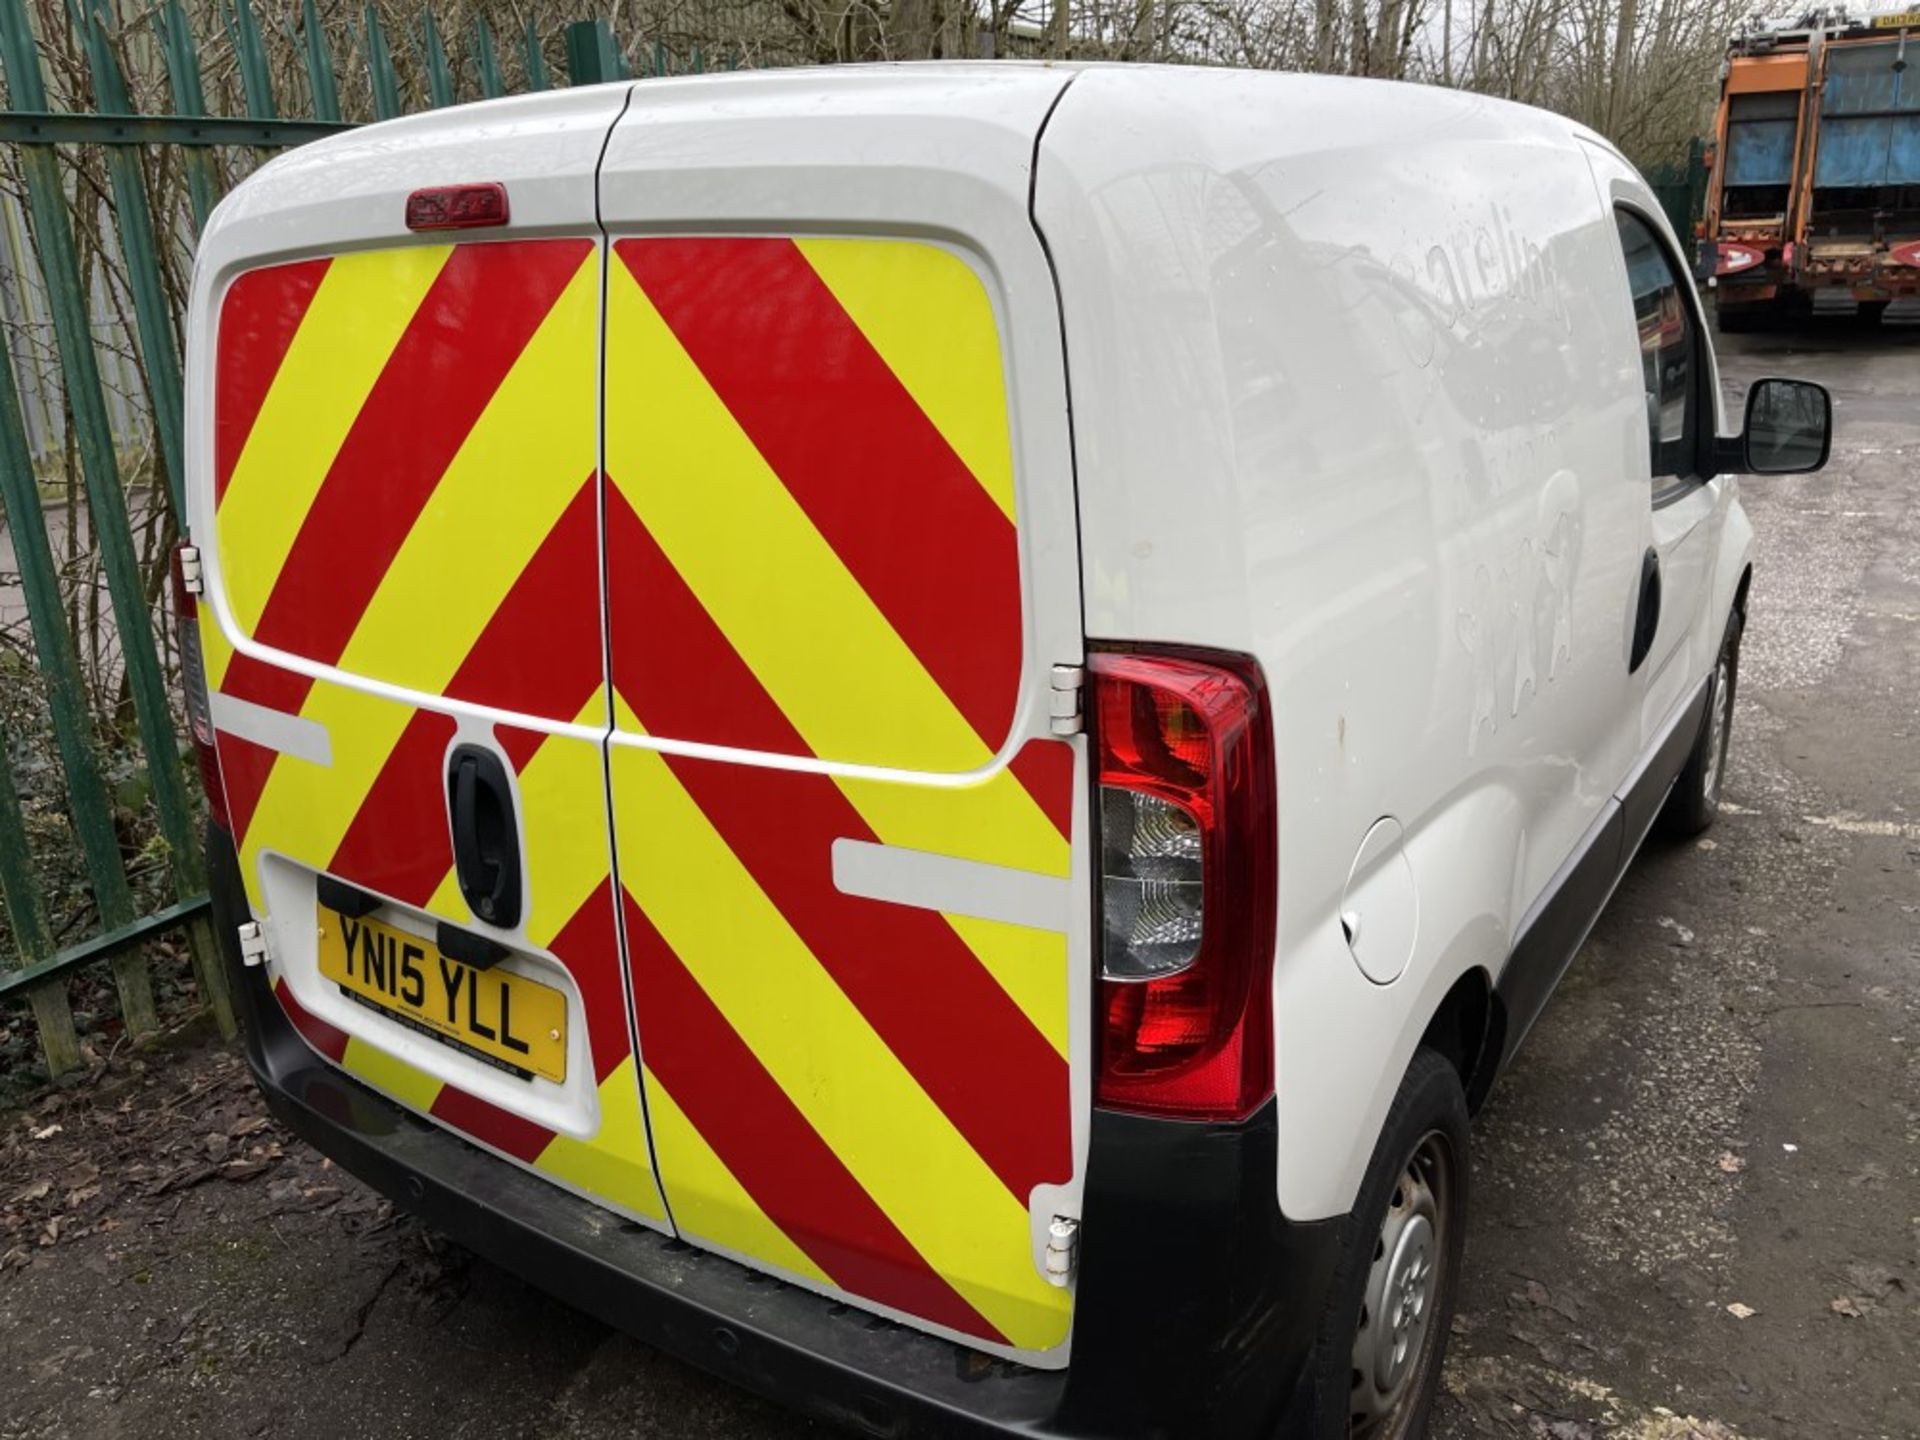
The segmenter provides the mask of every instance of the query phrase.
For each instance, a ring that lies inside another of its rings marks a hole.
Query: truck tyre
[[[1731,308],[1717,304],[1715,309],[1716,325],[1719,332],[1726,334],[1740,334],[1753,332],[1757,326],[1756,307],[1744,306]]]
[[[1662,810],[1659,821],[1662,830],[1674,838],[1687,838],[1704,832],[1717,818],[1729,744],[1737,682],[1742,617],[1737,610],[1731,615],[1708,687],[1707,705],[1696,740]]]
[[[1420,1049],[1400,1084],[1353,1210],[1344,1223],[1341,1251],[1311,1370],[1311,1426],[1282,1429],[1280,1440],[1418,1440],[1425,1435],[1439,1380],[1458,1291],[1468,1202],[1468,1111],[1459,1075],[1437,1051]]]

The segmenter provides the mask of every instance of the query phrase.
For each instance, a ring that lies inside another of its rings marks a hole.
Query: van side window
[[[1616,214],[1637,326],[1645,390],[1653,475],[1657,483],[1663,477],[1686,477],[1694,473],[1695,328],[1682,285],[1654,231],[1638,217],[1620,210]]]

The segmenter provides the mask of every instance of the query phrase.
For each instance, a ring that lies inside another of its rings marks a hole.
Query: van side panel
[[[1073,390],[1089,636],[1221,646],[1257,656],[1272,689],[1281,825],[1275,1016],[1282,1209],[1296,1221],[1340,1215],[1350,1207],[1391,1097],[1434,1006],[1468,967],[1498,975],[1521,919],[1588,832],[1637,754],[1638,718],[1627,694],[1627,643],[1646,532],[1645,424],[1639,392],[1618,356],[1617,242],[1566,122],[1480,97],[1319,77],[1088,71],[1069,89],[1043,135],[1034,209],[1060,278]],[[1361,914],[1365,944],[1393,940],[1362,969],[1340,926],[1344,908]],[[1403,845],[1362,847],[1379,820],[1403,826]],[[1322,116],[1338,113],[1342,134],[1329,144]]]

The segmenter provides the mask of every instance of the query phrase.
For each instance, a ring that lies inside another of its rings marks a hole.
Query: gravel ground
[[[1745,494],[1760,535],[1726,812],[1708,840],[1643,854],[1478,1126],[1467,1280],[1435,1437],[1673,1440],[1920,1438],[1920,716],[1920,513],[1911,502],[1920,447],[1920,325],[1869,335],[1837,323],[1802,334],[1721,340],[1729,394],[1760,373],[1796,373],[1834,388],[1841,439],[1823,476],[1749,482]],[[793,1437],[820,1431],[591,1322],[429,1234],[269,1124],[233,1054],[190,1034],[0,1121],[0,1438],[176,1435]]]

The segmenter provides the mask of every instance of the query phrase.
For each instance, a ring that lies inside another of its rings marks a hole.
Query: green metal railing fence
[[[1677,235],[1689,245],[1692,241],[1695,223],[1703,218],[1708,177],[1704,141],[1697,137],[1689,142],[1685,158],[1651,168],[1646,177]]]
[[[272,31],[262,27],[251,0],[215,0],[200,29],[218,29],[205,45],[182,0],[163,0],[134,17],[107,0],[0,1],[0,59],[7,91],[0,141],[11,147],[57,360],[55,401],[85,486],[85,529],[109,593],[124,696],[166,873],[166,895],[138,905],[97,739],[115,725],[88,696],[23,407],[23,379],[9,344],[0,343],[0,494],[59,771],[66,818],[99,922],[91,938],[57,947],[20,786],[9,758],[15,747],[0,710],[0,882],[13,954],[0,944],[0,1001],[27,998],[48,1069],[56,1076],[82,1061],[67,980],[78,967],[110,961],[125,1031],[137,1039],[159,1028],[154,989],[142,941],[183,931],[202,999],[228,1035],[234,1018],[211,929],[198,830],[199,798],[190,793],[153,604],[162,578],[136,550],[127,483],[101,374],[97,323],[75,233],[82,218],[105,210],[113,243],[100,246],[131,303],[134,342],[169,535],[184,511],[181,315],[164,279],[169,247],[190,243],[219,197],[236,154],[242,161],[352,127],[342,82],[351,77],[367,120],[550,85],[545,40],[531,25],[516,40],[516,84],[510,85],[492,27],[477,15],[464,38],[463,86],[433,11],[421,11],[417,32],[391,38],[371,3],[346,37],[358,54],[358,70],[341,71],[314,0]],[[677,64],[660,44],[639,50],[632,66],[605,21],[582,21],[554,38],[571,84],[706,68],[697,48]],[[84,58],[85,94],[62,109],[51,105],[43,62],[51,39]],[[185,215],[160,213],[153,200],[154,152],[177,156],[184,173]],[[218,46],[242,114],[211,114],[200,56]],[[104,198],[82,183],[67,147],[100,147],[107,183]],[[282,75],[304,74],[307,116],[287,117],[274,82],[275,57]],[[165,111],[141,112],[135,94],[168,101]]]

